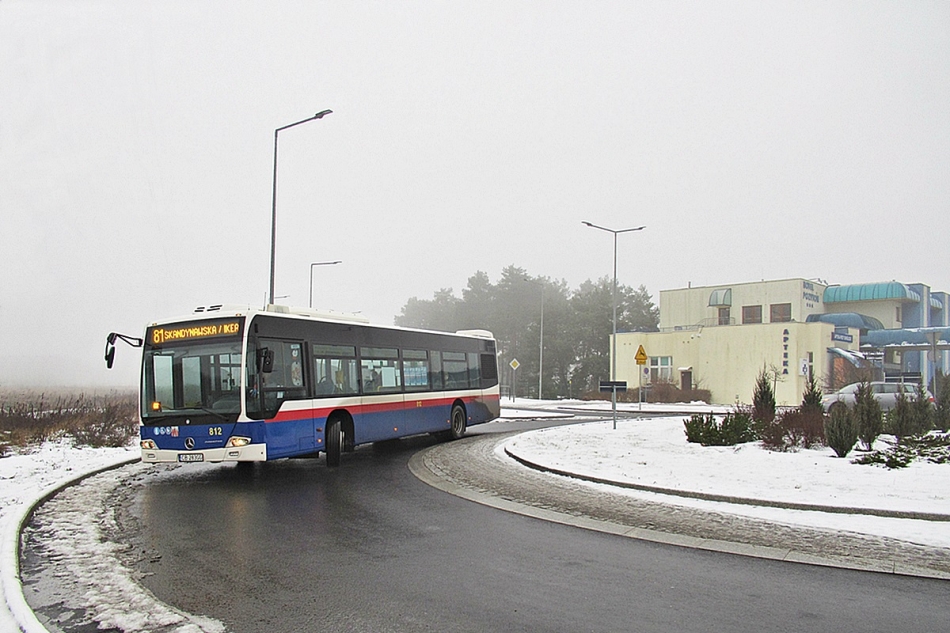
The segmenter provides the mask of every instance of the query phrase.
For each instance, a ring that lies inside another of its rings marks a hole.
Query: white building
[[[693,387],[710,390],[714,404],[749,403],[757,376],[764,371],[773,378],[778,404],[799,404],[809,376],[814,374],[820,386],[830,389],[846,384],[869,372],[879,378],[929,380],[938,366],[947,372],[947,353],[934,344],[931,357],[916,337],[920,329],[936,330],[934,341],[950,339],[940,328],[947,328],[947,293],[934,293],[926,286],[893,282],[832,287],[816,280],[788,279],[660,291],[660,332],[633,332],[617,334],[617,380],[626,380],[630,388],[666,380],[686,389]],[[638,366],[634,356],[642,344],[648,358],[646,365]]]

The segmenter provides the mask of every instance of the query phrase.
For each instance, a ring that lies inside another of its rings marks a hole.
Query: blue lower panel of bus
[[[311,453],[322,449],[322,446],[318,446],[316,439],[316,429],[319,425],[322,429],[322,421],[309,416],[310,411],[293,412],[304,416],[275,422],[257,423],[265,433],[262,441],[266,441],[268,459]]]
[[[486,422],[498,416],[489,404],[475,397],[459,398],[418,399],[407,393],[404,398],[399,397],[380,402],[374,398],[365,398],[361,403],[344,406],[328,406],[311,409],[283,409],[276,418],[263,425],[266,431],[267,454],[269,459],[291,456],[324,450],[326,424],[329,416],[335,412],[346,412],[353,419],[354,445],[380,441],[418,434],[450,430],[450,420],[452,404],[463,399],[470,425]]]
[[[288,402],[275,419],[267,421],[253,421],[228,424],[205,424],[170,426],[142,426],[141,438],[154,440],[159,449],[180,451],[222,448],[232,436],[247,437],[254,445],[266,444],[267,459],[277,459],[323,451],[325,446],[325,430],[328,416],[336,412],[345,412],[353,419],[354,445],[398,438],[411,435],[450,430],[451,407],[459,398],[418,399],[407,393],[405,397],[389,397],[387,402],[379,402],[377,398],[366,398],[359,404],[349,403],[345,406],[306,408],[310,401]],[[462,398],[470,426],[489,421],[498,415],[497,397],[482,399],[474,397]],[[192,440],[192,446],[185,445],[188,438]],[[293,405],[305,407],[293,409]]]

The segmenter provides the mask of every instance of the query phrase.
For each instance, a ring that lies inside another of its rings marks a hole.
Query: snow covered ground
[[[773,453],[753,444],[730,447],[703,447],[686,442],[683,426],[684,414],[710,411],[708,404],[662,405],[643,404],[643,411],[672,413],[669,417],[646,419],[621,418],[615,430],[610,421],[554,427],[523,434],[509,440],[506,447],[517,455],[556,469],[614,481],[747,498],[825,505],[950,514],[949,466],[919,463],[897,470],[851,464],[850,459],[836,459],[830,449],[808,450],[792,453]],[[49,444],[34,452],[0,458],[0,533],[3,539],[0,572],[6,609],[0,607],[0,631],[45,631],[25,603],[17,574],[16,543],[19,526],[32,505],[56,487],[92,471],[137,458],[138,448],[100,449],[75,449],[65,442]],[[891,518],[727,504],[592,484],[614,493],[660,498],[669,503],[712,508],[794,524],[890,536],[923,544],[950,548],[950,522]],[[609,411],[611,404],[572,401],[503,401],[503,418],[566,416],[569,410]],[[112,623],[130,631],[145,620],[134,615],[116,616]],[[184,622],[181,630],[216,630],[215,622]],[[155,604],[141,603],[139,616],[147,616]],[[619,409],[636,412],[639,405],[621,404]],[[79,505],[101,504],[101,500],[78,500]],[[74,547],[88,549],[94,545],[77,541]],[[109,580],[126,583],[128,579]]]
[[[687,442],[683,422],[687,413],[727,410],[702,404],[682,405],[642,405],[645,412],[666,412],[678,410],[681,414],[660,418],[633,419],[621,416],[614,430],[612,421],[552,427],[515,436],[504,446],[509,452],[532,463],[581,476],[648,487],[782,503],[945,515],[950,517],[950,466],[916,461],[904,469],[888,470],[882,467],[852,464],[853,452],[846,458],[837,458],[829,447],[788,453],[764,450],[758,442],[729,447],[705,447]],[[712,501],[623,489],[622,494],[806,526],[892,537],[924,545],[950,548],[950,522],[873,516],[861,513],[834,513]],[[610,411],[610,403],[560,402],[542,404],[549,411],[584,409]],[[505,417],[518,418],[520,406],[534,411],[540,403],[525,400],[506,403]],[[618,411],[637,412],[638,404],[618,404]],[[886,448],[883,439],[874,448]],[[607,488],[616,494],[616,486]]]
[[[0,607],[0,631],[19,631],[21,627],[29,633],[45,631],[25,602],[18,577],[17,542],[20,525],[33,505],[63,484],[81,477],[88,473],[136,458],[139,452],[136,445],[126,448],[74,449],[69,441],[64,441],[48,443],[35,451],[11,455],[0,459],[0,548],[0,576],[6,609]]]

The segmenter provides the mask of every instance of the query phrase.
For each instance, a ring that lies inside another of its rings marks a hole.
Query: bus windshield
[[[197,418],[208,416],[219,422],[235,422],[241,410],[242,338],[234,335],[211,338],[204,336],[189,337],[182,335],[170,340],[166,338],[172,330],[160,330],[148,331],[143,357],[141,417],[145,425],[167,424],[180,417]],[[188,331],[201,332],[202,328],[194,327]]]

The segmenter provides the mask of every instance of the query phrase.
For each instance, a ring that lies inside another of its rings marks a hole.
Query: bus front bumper
[[[211,449],[184,451],[156,449],[142,449],[142,461],[148,463],[181,463],[204,462],[243,462],[266,461],[266,444],[249,444],[241,447],[228,447]]]

